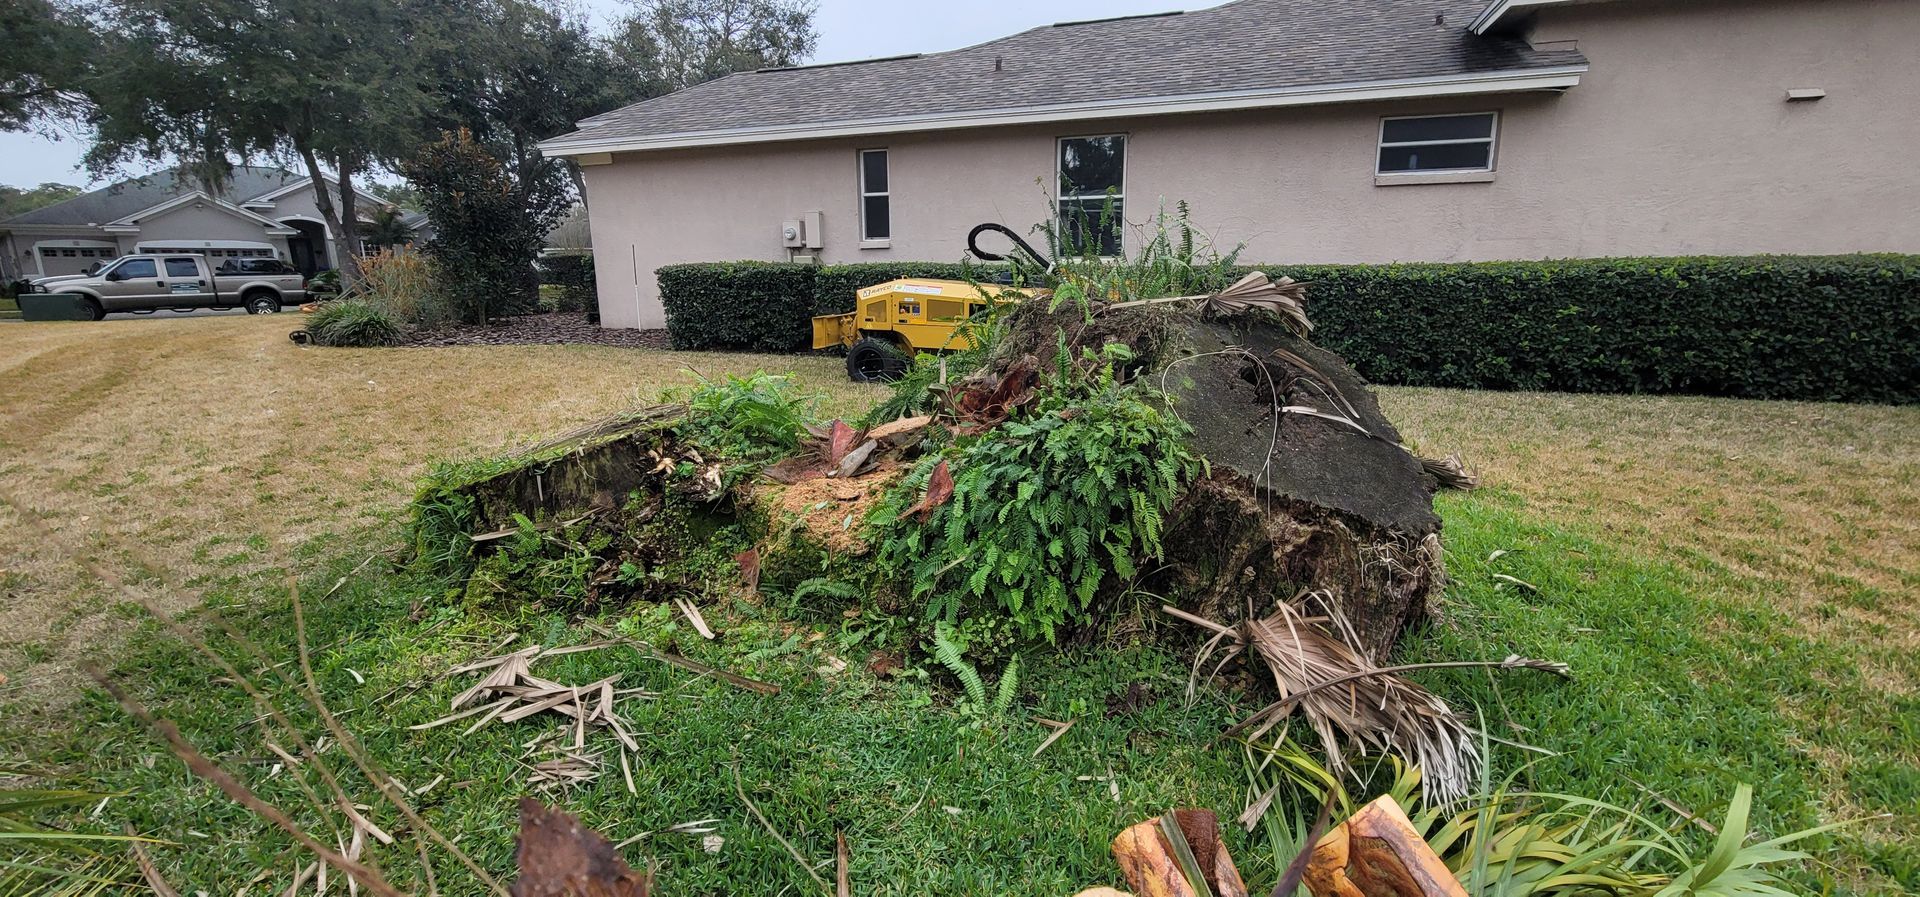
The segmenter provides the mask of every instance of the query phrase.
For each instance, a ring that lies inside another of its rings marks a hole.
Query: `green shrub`
[[[1395,384],[1608,393],[1688,393],[1753,398],[1900,402],[1920,401],[1920,263],[1914,256],[1622,258],[1618,259],[1378,266],[1300,266],[1281,269],[1310,283],[1307,310],[1317,326],[1316,341],[1341,354],[1371,379]]]
[[[594,310],[598,307],[594,259],[591,254],[564,254],[543,257],[540,261],[541,284],[558,287],[555,311],[578,312]]]
[[[1003,614],[1023,635],[1053,639],[1059,627],[1082,617],[1103,586],[1135,577],[1135,562],[1161,555],[1160,519],[1201,465],[1184,444],[1185,425],[1155,405],[1143,384],[1117,382],[1111,364],[1126,360],[1110,345],[1108,364],[1082,382],[1071,358],[1064,358],[1033,409],[980,437],[961,440],[945,453],[927,456],[872,512],[881,534],[877,556],[881,568],[902,571],[915,596],[928,601],[928,619],[955,621],[963,612]],[[935,508],[923,523],[907,511],[925,495],[936,464],[949,463],[953,485],[951,499]]]
[[[1308,304],[1317,342],[1343,355],[1366,377],[1384,384],[1611,393],[1687,393],[1752,398],[1920,403],[1920,272],[1918,256],[1855,255],[1663,258],[1379,265],[1262,265],[1219,270],[1220,285],[1254,268],[1310,282]],[[898,264],[813,267],[775,264],[674,266],[676,284],[712,282],[724,269],[728,296],[764,297],[752,321],[712,321],[726,302],[685,301],[679,306],[689,334],[674,337],[684,347],[793,349],[807,344],[807,315],[849,309],[853,290],[903,272],[960,277],[962,266]],[[717,325],[736,328],[729,343],[696,338]]]
[[[423,250],[438,263],[442,288],[460,317],[468,323],[485,323],[493,317],[531,313],[538,308],[538,276],[534,266],[546,235],[571,206],[565,178],[556,167],[533,181],[522,181],[464,128],[424,146],[399,168],[416,191],[436,233]]]
[[[443,325],[453,320],[454,310],[439,283],[434,263],[421,253],[396,253],[385,249],[362,259],[360,277],[354,287],[355,295],[396,321],[416,328],[429,329]]]
[[[804,393],[791,375],[776,375],[758,372],[748,377],[728,376],[724,381],[703,381],[683,397],[689,410],[681,434],[708,449],[735,458],[760,459],[784,454],[798,447],[804,426],[814,421],[820,396]]]
[[[405,331],[389,314],[361,299],[338,299],[323,303],[309,318],[307,329],[314,343],[322,346],[345,347],[371,347],[396,345],[404,339]]]
[[[729,349],[782,352],[805,350],[810,344],[816,266],[754,262],[672,265],[657,271],[670,342],[674,349]]]

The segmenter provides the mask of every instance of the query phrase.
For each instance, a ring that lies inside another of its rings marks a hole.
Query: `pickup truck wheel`
[[[273,314],[281,311],[281,304],[279,298],[271,293],[261,292],[250,295],[245,301],[245,308],[250,315],[267,314]]]
[[[866,337],[854,344],[847,352],[847,368],[850,379],[856,382],[892,382],[904,374],[910,365],[910,361],[894,344],[878,338]]]
[[[79,299],[80,307],[87,316],[87,320],[94,321],[104,320],[106,313],[99,300],[89,297]]]

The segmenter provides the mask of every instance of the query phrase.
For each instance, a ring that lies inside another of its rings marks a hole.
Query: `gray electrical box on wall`
[[[820,249],[824,247],[824,228],[823,213],[819,211],[809,211],[802,215],[804,246],[810,249]]]
[[[790,248],[802,248],[807,246],[804,225],[799,219],[784,221],[781,226],[781,237],[783,246]]]

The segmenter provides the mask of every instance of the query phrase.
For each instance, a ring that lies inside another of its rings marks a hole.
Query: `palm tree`
[[[404,221],[405,212],[395,206],[384,206],[377,209],[360,227],[363,240],[369,247],[392,247],[403,246],[413,241],[416,236],[415,229]]]

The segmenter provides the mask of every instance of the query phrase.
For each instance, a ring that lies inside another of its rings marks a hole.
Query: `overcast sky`
[[[830,62],[956,49],[1032,27],[1059,22],[1210,6],[1214,0],[973,0],[963,3],[936,3],[923,0],[820,0],[817,20],[821,40],[813,62]],[[25,186],[51,181],[94,186],[78,164],[86,146],[83,135],[54,140],[31,134],[0,133],[0,183]],[[602,25],[620,16],[627,5],[621,0],[580,0],[590,16]]]

